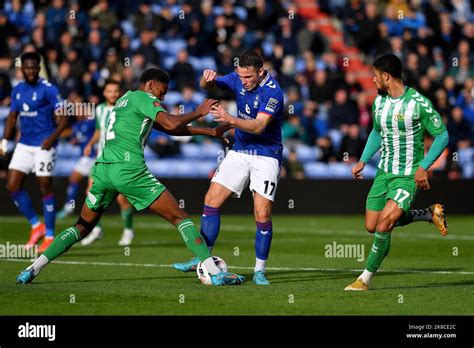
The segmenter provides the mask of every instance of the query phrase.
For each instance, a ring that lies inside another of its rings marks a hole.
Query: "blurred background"
[[[430,99],[443,117],[450,134],[449,146],[431,169],[431,177],[452,181],[472,178],[474,174],[474,1],[459,0],[403,1],[318,0],[270,1],[257,0],[189,1],[168,0],[156,1],[125,0],[117,1],[14,0],[0,2],[0,135],[9,110],[11,89],[22,77],[15,60],[25,51],[36,50],[43,56],[41,75],[57,85],[63,98],[73,102],[87,102],[97,104],[102,101],[102,87],[107,78],[119,79],[123,92],[137,88],[141,71],[152,66],[160,66],[170,73],[172,82],[163,104],[173,113],[190,112],[208,95],[197,86],[203,69],[211,69],[226,75],[234,70],[236,57],[247,48],[259,51],[265,59],[265,67],[279,82],[285,93],[285,107],[283,128],[284,156],[281,177],[295,179],[351,179],[351,166],[359,160],[372,125],[371,104],[377,92],[372,81],[371,63],[378,54],[392,52],[402,59],[406,84],[413,87]],[[144,153],[150,170],[159,178],[210,178],[217,166],[216,159],[223,144],[204,137],[175,138],[153,130]],[[55,175],[68,177],[80,156],[80,148],[73,142],[68,129],[61,135]],[[221,93],[210,95],[221,100],[232,114],[238,113],[231,94]],[[366,169],[365,178],[372,178],[376,171],[377,155]],[[196,125],[214,126],[213,118],[209,115],[196,121]],[[0,178],[6,175],[8,158],[0,163]],[[425,143],[428,149],[432,141],[427,136]]]

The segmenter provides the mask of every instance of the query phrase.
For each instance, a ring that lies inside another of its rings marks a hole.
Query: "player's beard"
[[[377,93],[382,96],[383,96],[387,95],[387,91],[385,91],[381,89],[377,89]]]

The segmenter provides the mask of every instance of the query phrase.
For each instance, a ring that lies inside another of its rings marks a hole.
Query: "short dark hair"
[[[143,72],[140,78],[140,83],[143,84],[151,80],[161,82],[165,84],[169,84],[170,79],[169,74],[164,71],[158,68],[149,68]]]
[[[22,64],[27,60],[34,60],[38,62],[39,65],[41,62],[41,57],[38,53],[34,52],[27,52],[23,54],[22,54],[20,59]]]
[[[110,84],[115,85],[116,85],[120,86],[120,82],[114,79],[109,78],[107,79],[106,79],[104,84],[104,88],[108,85]]]
[[[259,54],[254,51],[246,51],[240,55],[239,60],[239,67],[247,68],[248,67],[254,67],[256,71],[260,70],[263,66],[263,59]]]
[[[400,60],[396,55],[392,54],[386,54],[379,57],[375,60],[373,65],[375,69],[385,72],[389,74],[393,77],[398,79],[402,79],[402,64]]]

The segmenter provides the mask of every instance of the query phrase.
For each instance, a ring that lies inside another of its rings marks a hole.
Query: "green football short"
[[[366,205],[366,210],[380,211],[384,208],[388,199],[394,200],[403,211],[408,212],[413,202],[417,192],[417,187],[413,175],[409,176],[404,176],[387,173],[380,169],[379,169],[377,173],[373,184],[367,198]]]
[[[150,206],[160,195],[166,188],[162,183],[157,180],[153,174],[151,174],[146,166],[127,166],[122,163],[98,163],[96,162],[91,173],[92,181],[92,186],[86,198],[86,203],[89,208],[94,211],[104,211],[113,202],[118,194],[123,194],[134,207],[138,210],[142,210]]]

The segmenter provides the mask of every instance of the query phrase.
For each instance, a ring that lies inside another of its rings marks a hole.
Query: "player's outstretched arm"
[[[189,113],[176,115],[167,113],[168,112],[160,111],[156,114],[155,122],[159,124],[165,132],[172,132],[177,130],[195,120],[203,116],[207,115],[210,111],[212,106],[217,103],[217,100],[211,99],[205,99],[203,103],[199,105],[197,109]]]
[[[19,113],[16,111],[10,111],[7,118],[5,125],[4,134],[2,141],[2,143],[0,149],[0,156],[4,156],[6,154],[7,150],[7,141],[13,139],[14,134],[17,121]]]
[[[155,121],[154,125],[154,129],[165,132],[168,134],[175,136],[184,136],[203,135],[211,137],[222,140],[228,145],[229,141],[224,135],[228,130],[232,128],[228,125],[222,125],[215,128],[201,127],[196,127],[192,126],[184,125],[172,131],[167,131],[157,123]]]
[[[211,89],[215,84],[215,80],[217,76],[217,73],[214,71],[210,69],[207,69],[203,71],[203,75],[201,78],[200,83],[200,87],[204,89]]]
[[[271,116],[264,113],[258,113],[256,119],[248,120],[234,117],[227,112],[221,105],[217,104],[212,107],[211,112],[215,119],[215,121],[227,124],[232,127],[237,128],[244,131],[255,134],[261,134],[272,120]]]

